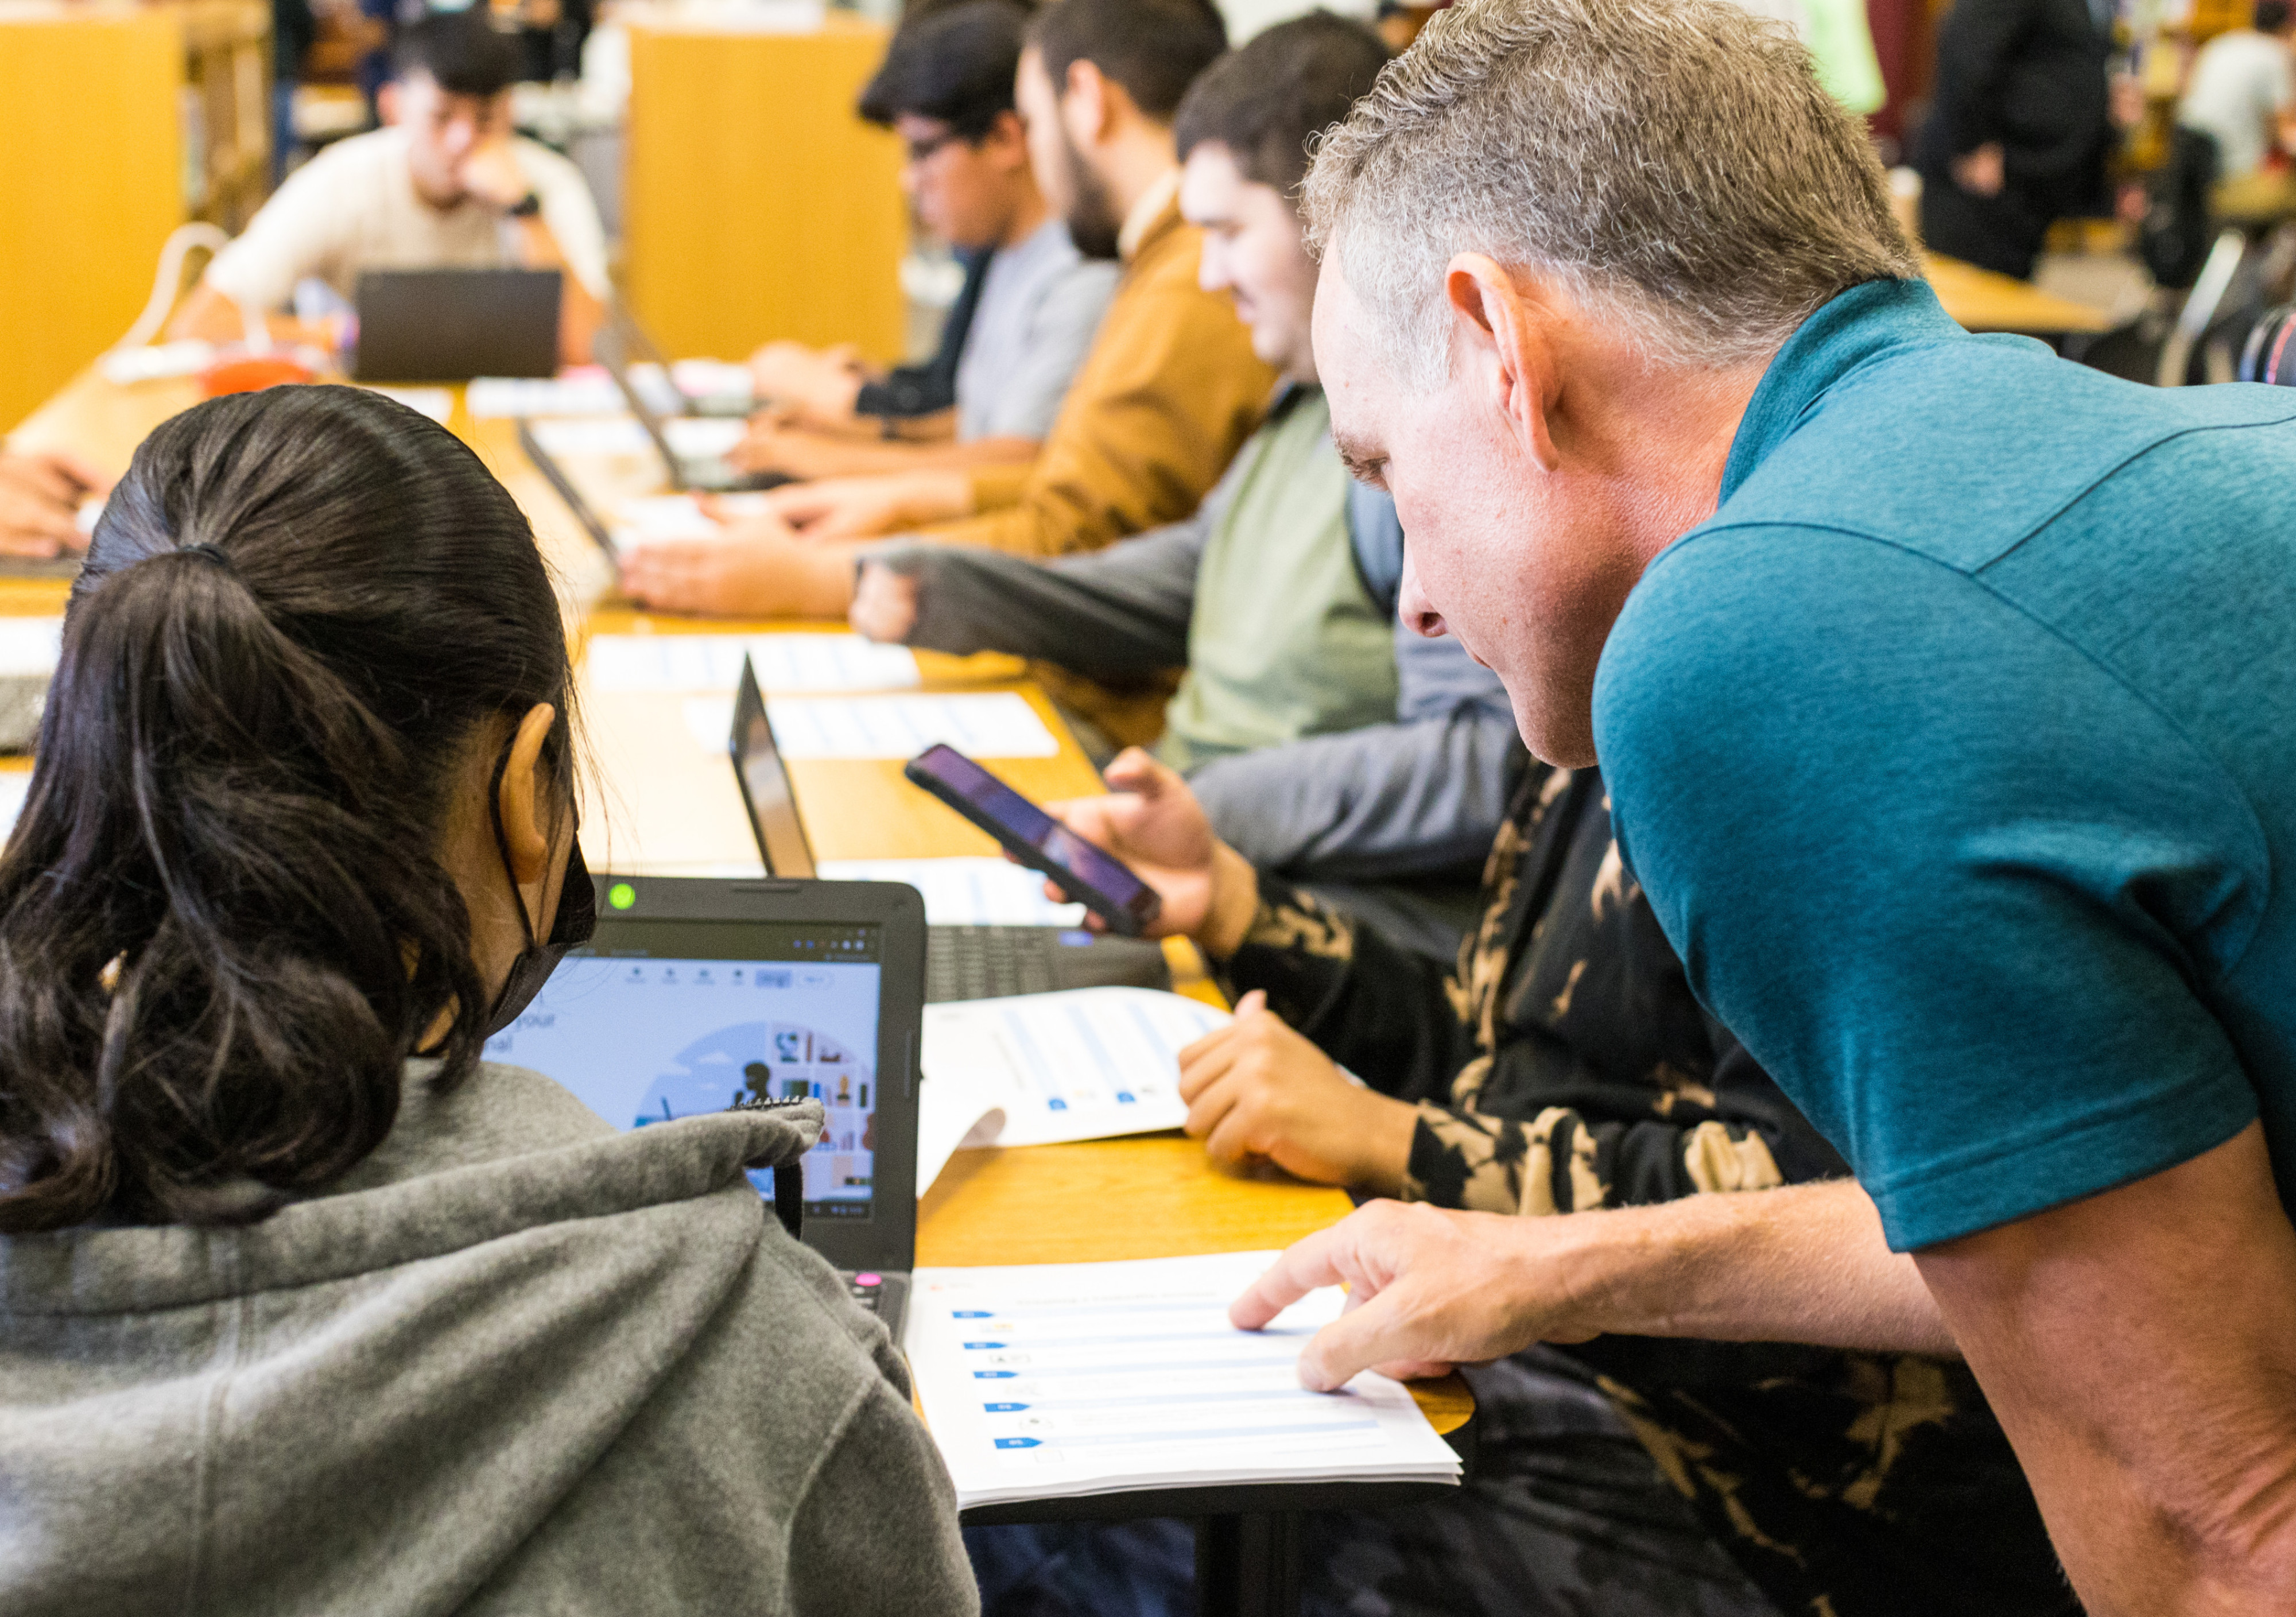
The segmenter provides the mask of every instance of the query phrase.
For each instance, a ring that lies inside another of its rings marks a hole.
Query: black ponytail
[[[340,1176],[379,1145],[396,1119],[403,1062],[450,1008],[439,1082],[460,1082],[479,1061],[486,1008],[460,891],[433,853],[468,749],[543,702],[562,716],[545,753],[570,792],[570,670],[557,602],[526,519],[473,454],[421,415],[359,389],[302,386],[214,400],[173,419],[145,441],[110,501],[71,599],[25,814],[0,860],[0,1233],[62,1228],[101,1216],[135,1222],[243,1223]]]

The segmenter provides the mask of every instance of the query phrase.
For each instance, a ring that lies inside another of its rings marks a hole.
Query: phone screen
[[[932,747],[911,762],[910,769],[928,776],[966,800],[1009,836],[1037,850],[1113,908],[1132,912],[1151,891],[1119,860],[1067,830],[1032,802],[964,755],[944,744]]]

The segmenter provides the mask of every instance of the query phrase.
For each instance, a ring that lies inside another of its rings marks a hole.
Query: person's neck
[[[1615,325],[1604,330],[1581,329],[1586,339],[1562,372],[1571,379],[1549,425],[1559,455],[1615,488],[1617,514],[1636,558],[1644,565],[1718,509],[1724,472],[1749,403],[1768,366],[1769,357],[1720,369],[1652,363],[1642,351],[1615,334]]]
[[[1036,234],[1050,217],[1049,209],[1040,193],[1031,185],[1018,201],[991,245],[994,250],[1004,250],[1017,247]]]
[[[1174,140],[1170,128],[1137,118],[1119,127],[1093,154],[1092,161],[1110,195],[1119,219],[1128,219],[1144,197],[1177,167]]]

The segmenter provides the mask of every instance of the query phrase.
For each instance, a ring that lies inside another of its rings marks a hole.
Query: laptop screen
[[[744,1097],[818,1097],[827,1112],[822,1142],[803,1159],[805,1215],[808,1220],[865,1220],[873,1217],[882,928],[857,923],[726,922],[678,919],[603,925],[598,945],[567,957],[525,1013],[486,1046],[486,1058],[526,1066],[554,1079],[614,1127],[626,1129],[723,1108]],[[770,1196],[770,1172],[751,1178]]]

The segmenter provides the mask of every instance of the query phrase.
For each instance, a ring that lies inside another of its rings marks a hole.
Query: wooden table
[[[1213,1170],[1200,1146],[1174,1134],[1070,1145],[959,1152],[920,1204],[917,1263],[931,1266],[1099,1261],[1280,1248],[1347,1215],[1346,1194],[1277,1176],[1238,1177]],[[697,745],[676,695],[584,692],[580,696],[595,771],[584,822],[585,855],[596,869],[760,867],[729,761]],[[954,856],[995,852],[990,840],[905,781],[896,760],[793,760],[789,768],[815,851],[824,858]],[[527,512],[556,577],[570,633],[753,633],[824,626],[676,620],[642,613],[611,596],[611,573],[602,554],[518,447],[512,423],[471,419],[458,393],[447,425],[472,447]],[[124,470],[136,441],[197,397],[187,381],[117,388],[85,373],[24,424],[19,447],[70,447],[111,471]],[[1061,742],[1057,757],[997,760],[998,769],[1031,797],[1083,796],[1103,790],[1098,776],[1048,701],[1011,660],[923,656],[919,662],[928,685],[1020,691]],[[1268,1504],[1226,1519],[1199,1540],[1205,1572],[1248,1592],[1253,1568],[1297,1551],[1272,1490]],[[1454,1375],[1411,1388],[1437,1430],[1457,1441],[1474,1408],[1464,1383]],[[59,612],[67,586],[56,580],[0,579],[0,613]],[[1176,987],[1218,1003],[1193,948],[1173,946]],[[1092,1508],[1137,1514],[1142,1501],[1116,1496]],[[1281,1498],[1313,1505],[1337,1492],[1291,1490]]]
[[[2030,283],[1939,254],[1924,253],[1927,279],[1948,313],[1967,330],[1978,332],[2002,332],[2048,337],[2101,332],[2110,328],[2110,318],[2095,308],[2045,292]]]

